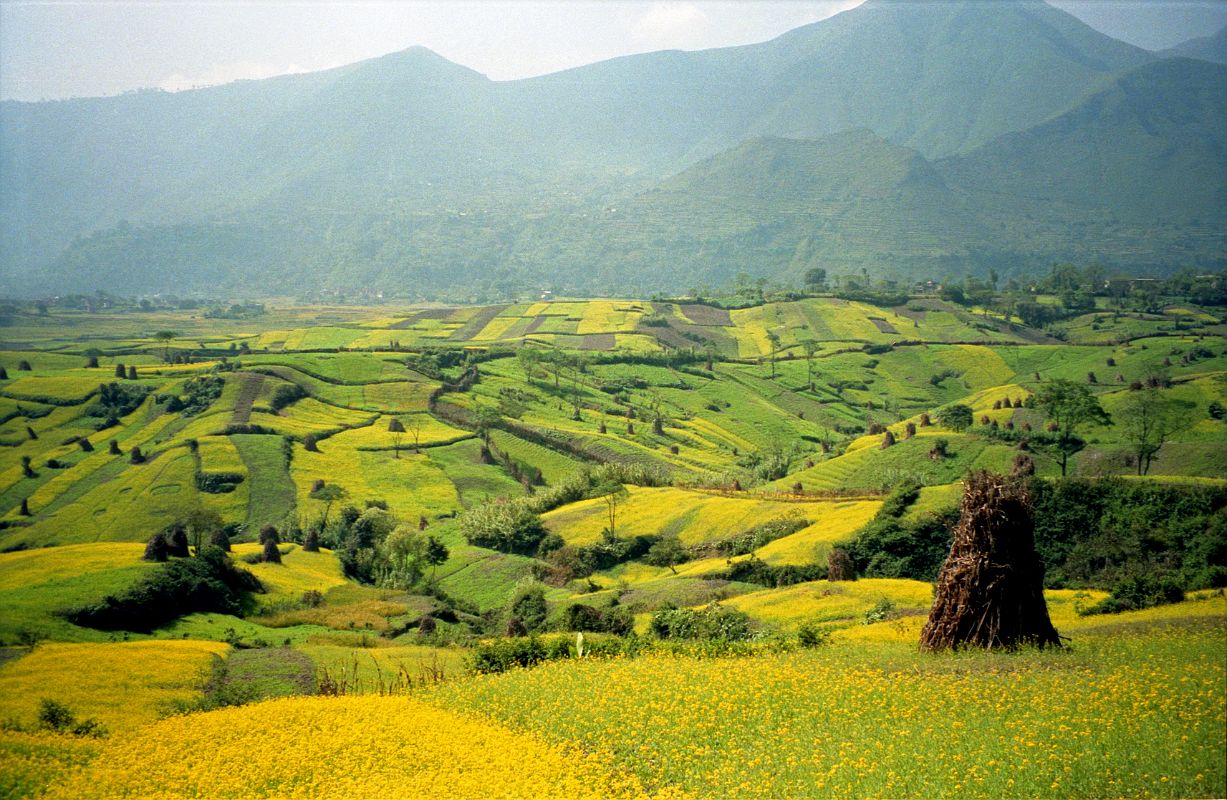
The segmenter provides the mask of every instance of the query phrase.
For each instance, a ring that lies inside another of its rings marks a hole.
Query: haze
[[[0,99],[32,100],[107,95],[150,86],[172,91],[233,81],[324,69],[419,45],[501,81],[542,74],[626,54],[663,49],[701,49],[761,41],[859,5],[860,0],[765,0],[761,2],[442,2],[396,3],[374,2],[218,3],[0,2]],[[1062,0],[1053,3],[1107,34],[1152,50],[1169,47],[1189,38],[1208,35],[1227,23],[1227,4],[1219,2],[1164,2]]]

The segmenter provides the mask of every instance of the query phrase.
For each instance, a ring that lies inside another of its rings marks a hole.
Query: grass
[[[433,673],[437,670],[446,678],[456,678],[464,675],[468,668],[468,653],[458,648],[445,648],[422,645],[399,645],[369,648],[360,648],[315,644],[302,646],[297,649],[308,656],[314,664],[317,672],[326,671],[334,679],[345,681],[355,693],[378,693],[381,678],[385,686],[394,682],[397,676],[407,677],[416,682],[433,679]]]
[[[249,498],[246,521],[248,531],[257,531],[265,524],[281,525],[295,514],[297,494],[288,469],[283,451],[283,441],[279,436],[239,434],[230,438],[242,459],[247,475]]]
[[[345,585],[348,581],[342,574],[339,562],[331,552],[325,549],[315,553],[305,551],[298,545],[282,545],[289,550],[283,555],[281,564],[268,563],[244,564],[247,569],[257,576],[267,590],[267,594],[257,596],[262,606],[276,605],[300,600],[305,591],[326,592],[334,587]],[[233,545],[235,558],[262,553],[262,545],[253,542]]]
[[[108,595],[120,593],[155,566],[140,560],[144,546],[125,542],[65,546],[0,554],[0,607],[5,610],[0,616],[0,642],[15,643],[24,635],[63,641],[104,641],[108,634],[70,624],[55,613],[62,609],[97,601]]]
[[[442,447],[429,448],[426,453],[431,462],[441,470],[455,486],[462,504],[467,508],[491,498],[505,496],[518,496],[524,494],[524,489],[506,470],[499,466],[480,463],[481,443],[475,440],[468,440]]]

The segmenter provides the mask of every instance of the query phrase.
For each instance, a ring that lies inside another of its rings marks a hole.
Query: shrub
[[[103,737],[108,731],[94,718],[78,721],[72,711],[64,704],[54,700],[45,698],[40,701],[39,720],[39,727],[61,733],[67,733],[80,736]]]
[[[650,627],[653,634],[662,639],[742,641],[751,637],[750,617],[743,612],[713,603],[701,609],[677,608],[661,608],[653,614]]]
[[[797,632],[798,644],[804,648],[814,648],[829,644],[831,637],[831,631],[812,621],[807,621],[800,625]]]
[[[480,673],[499,673],[515,667],[527,668],[545,661],[549,656],[546,646],[536,636],[527,638],[499,639],[492,643],[480,645],[474,649],[472,660],[473,669]]]
[[[824,579],[827,575],[825,566],[814,564],[801,566],[797,565],[772,566],[753,556],[749,559],[733,563],[729,568],[713,576],[724,580],[751,583],[773,588]]]
[[[864,617],[864,625],[872,624],[892,618],[895,608],[895,604],[890,600],[886,598],[881,598],[871,609],[867,611]]]
[[[109,383],[100,386],[96,400],[87,408],[86,416],[101,418],[107,421],[116,420],[134,411],[144,400],[150,391],[148,387],[138,384],[134,385],[130,384]]]
[[[246,477],[241,473],[233,472],[198,472],[195,476],[195,483],[198,490],[206,493],[221,494],[232,492]]]
[[[539,584],[529,584],[520,588],[508,602],[504,612],[509,624],[509,630],[512,621],[518,621],[519,625],[527,632],[536,632],[544,628],[547,615],[547,607],[544,594],[544,588]]]
[[[634,619],[630,611],[620,606],[615,606],[603,609],[577,603],[568,607],[564,616],[564,626],[568,631],[608,633],[624,636],[633,631]]]
[[[809,525],[809,521],[795,512],[768,521],[734,536],[715,542],[712,546],[719,555],[731,556],[748,554],[773,541],[800,531]]]
[[[496,501],[483,504],[465,513],[461,520],[461,530],[468,542],[474,545],[512,553],[530,554],[535,552],[547,533],[538,514],[533,511],[528,498],[511,499],[501,498]]]
[[[1185,598],[1181,587],[1175,580],[1145,575],[1132,575],[1118,581],[1113,587],[1109,597],[1091,607],[1080,612],[1084,614],[1106,614],[1148,608],[1155,606],[1182,602]]]
[[[938,419],[941,424],[957,432],[961,432],[972,425],[973,413],[971,408],[962,404],[953,404],[938,411]]]

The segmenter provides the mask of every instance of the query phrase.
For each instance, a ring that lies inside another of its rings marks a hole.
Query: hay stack
[[[960,519],[955,528],[952,549],[939,574],[935,599],[920,640],[921,649],[934,651],[969,646],[991,649],[1012,648],[1022,644],[1059,645],[1059,637],[1050,620],[1043,594],[1043,568],[1034,547],[1031,499],[1022,480],[981,471],[970,474],[966,479]]]

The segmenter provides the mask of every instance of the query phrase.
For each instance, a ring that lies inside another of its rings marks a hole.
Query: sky
[[[151,86],[172,91],[242,79],[325,69],[420,45],[499,81],[543,74],[627,54],[664,49],[701,49],[762,41],[859,5],[861,0],[443,0],[412,2],[373,0],[145,0],[141,2],[100,0],[0,0],[0,99],[33,100],[108,95]],[[1165,48],[1189,38],[1208,35],[1227,24],[1227,0],[1051,0],[1103,32],[1150,49]]]

